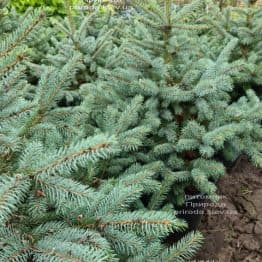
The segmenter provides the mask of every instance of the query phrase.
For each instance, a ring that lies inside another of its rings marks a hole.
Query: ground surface
[[[245,157],[241,157],[237,162],[235,166],[230,170],[228,175],[224,177],[219,181],[218,188],[219,193],[222,197],[219,202],[214,206],[210,205],[206,210],[201,222],[199,229],[205,236],[204,244],[194,261],[235,262],[262,262],[262,170],[255,168],[249,163]]]

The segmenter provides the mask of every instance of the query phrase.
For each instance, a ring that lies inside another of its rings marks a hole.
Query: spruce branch
[[[77,170],[79,166],[80,167],[85,167],[88,162],[95,162],[99,159],[104,159],[108,157],[112,154],[114,154],[118,151],[117,147],[117,143],[115,137],[109,137],[102,135],[97,135],[97,136],[85,139],[69,146],[54,152],[48,152],[47,155],[44,155],[42,161],[39,159],[40,161],[30,175],[51,174],[59,174],[63,175],[70,174],[73,170]]]
[[[79,204],[80,203],[85,202],[88,207],[88,201],[91,199],[92,191],[91,189],[71,179],[55,176],[54,176],[41,175],[37,177],[37,183],[39,183],[43,191],[43,194],[48,198],[51,203],[54,203],[58,206],[63,205],[64,202],[69,201],[74,201]]]
[[[153,236],[160,236],[165,235],[173,230],[181,230],[186,227],[186,223],[176,218],[172,215],[161,211],[151,211],[145,212],[140,210],[133,212],[124,212],[117,214],[107,215],[101,218],[99,222],[98,227],[102,230],[106,228],[110,228],[118,230],[125,231],[133,230],[140,235]]]
[[[4,175],[0,175],[0,221],[1,223],[5,223],[11,214],[16,210],[18,205],[21,204],[29,190],[30,184],[30,180],[26,177],[20,174],[17,174],[12,177]]]
[[[45,16],[43,12],[41,11],[37,11],[32,15],[28,15],[24,22],[23,21],[22,26],[17,29],[3,40],[0,45],[0,58],[4,56],[5,56],[23,41],[29,34],[40,22],[44,17]]]
[[[119,185],[115,185],[113,189],[104,199],[100,200],[96,207],[95,214],[98,216],[104,216],[125,211],[130,205],[132,203],[139,199],[142,193],[143,189],[144,188],[138,185],[134,185],[123,187],[120,183]]]
[[[123,235],[123,232],[117,230],[111,229],[105,229],[105,233],[107,236],[107,238],[111,243],[114,248],[114,249],[118,251],[116,252],[123,255],[132,256],[135,254],[140,254],[146,246],[145,243],[142,238],[138,237],[135,233],[129,232],[125,232]]]
[[[5,74],[6,73],[10,70],[12,69],[17,65],[23,61],[25,57],[23,53],[20,53],[16,55],[13,59],[9,57],[8,58],[9,61],[2,61],[5,59],[1,59],[1,63],[5,66],[1,68],[0,69],[0,76]]]
[[[32,247],[30,242],[23,237],[16,231],[8,227],[5,227],[1,226],[0,229],[0,247],[1,245],[0,260],[3,261],[28,261],[29,257],[31,253],[31,249]]]
[[[76,262],[91,261],[97,262],[102,261],[109,261],[111,257],[113,262],[113,255],[112,257],[108,254],[104,250],[96,249],[89,245],[78,244],[64,240],[56,239],[49,237],[47,237],[37,242],[34,249],[34,256],[36,260],[40,260],[44,262],[53,261],[57,262],[64,261]]]
[[[195,254],[197,249],[200,247],[203,240],[203,236],[198,232],[193,232],[191,233],[190,233],[179,241],[175,246],[169,248],[161,253],[161,255],[154,261],[160,261],[171,262],[175,261],[178,262],[188,261]]]

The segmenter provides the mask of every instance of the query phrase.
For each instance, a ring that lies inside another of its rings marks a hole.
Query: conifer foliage
[[[89,103],[102,101],[112,108],[112,102],[109,98],[113,93],[114,101],[114,108],[124,108],[123,104],[132,103],[134,97],[141,96],[143,103],[138,113],[137,121],[132,123],[134,129],[144,125],[150,133],[129,160],[146,164],[156,161],[162,161],[162,168],[158,173],[162,182],[161,190],[155,193],[149,203],[150,208],[159,208],[170,201],[176,204],[183,202],[185,188],[194,186],[199,191],[207,194],[214,199],[216,190],[215,181],[226,172],[224,166],[220,159],[225,159],[233,161],[242,153],[247,154],[255,165],[262,166],[261,157],[261,102],[251,85],[253,80],[257,82],[260,68],[258,47],[255,43],[259,37],[256,33],[260,24],[254,21],[254,40],[250,40],[255,46],[253,50],[250,44],[250,57],[244,60],[235,50],[243,47],[239,38],[242,33],[237,34],[229,33],[215,22],[209,23],[207,17],[215,10],[219,12],[210,2],[200,1],[194,1],[190,4],[183,7],[173,5],[171,1],[151,1],[148,8],[141,6],[138,13],[129,19],[129,24],[121,31],[123,36],[122,41],[104,68],[99,69],[99,78],[95,86],[85,85],[81,87]],[[249,83],[244,90],[238,91],[238,84]],[[131,120],[132,114],[129,113],[130,117],[126,116],[126,121]],[[94,105],[94,110],[99,110],[98,106]],[[223,31],[223,40],[220,36]],[[217,12],[215,17],[220,17]],[[232,26],[232,31],[237,29]]]
[[[20,19],[22,25],[0,37],[0,160],[0,261],[137,261],[165,261],[177,259],[178,261],[191,257],[199,246],[202,240],[201,233],[193,232],[176,244],[167,248],[161,240],[173,231],[183,230],[187,223],[175,217],[173,212],[161,210],[147,210],[138,207],[143,194],[156,191],[160,187],[160,183],[154,179],[155,172],[151,166],[132,165],[116,177],[105,180],[102,176],[106,161],[130,150],[119,138],[133,140],[135,131],[139,135],[139,130],[128,130],[131,121],[126,122],[124,115],[120,118],[119,125],[111,133],[107,129],[94,132],[88,132],[89,113],[85,105],[59,106],[61,99],[70,88],[80,70],[84,67],[84,54],[76,50],[70,54],[69,59],[60,66],[41,64],[36,66],[38,79],[36,84],[28,79],[28,66],[35,66],[30,61],[30,52],[27,42],[34,30],[39,30],[44,16],[41,10],[26,14]],[[138,95],[126,109],[126,114],[141,104],[143,100]],[[98,181],[97,174],[101,175]]]
[[[20,16],[13,10],[7,12],[4,8],[7,1],[0,5],[0,221],[0,261],[84,261],[164,261],[186,261],[192,258],[202,241],[200,232],[191,232],[172,245],[167,246],[164,239],[187,227],[187,223],[175,216],[175,209],[184,202],[187,190],[192,188],[216,200],[216,182],[225,172],[224,161],[234,161],[241,154],[247,154],[255,165],[262,167],[261,138],[262,105],[260,100],[261,74],[261,10],[254,9],[251,3],[243,10],[227,8],[221,11],[212,1],[198,0],[183,6],[174,5],[171,0],[153,1],[139,5],[148,1],[135,1],[129,11],[113,15],[96,12],[86,15],[79,13],[74,16],[67,9],[68,17],[47,20],[42,10],[36,10]]]

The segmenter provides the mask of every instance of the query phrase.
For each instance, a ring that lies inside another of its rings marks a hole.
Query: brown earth
[[[228,173],[228,175],[223,177],[218,184],[218,194],[222,197],[216,205],[210,203],[209,207],[205,211],[199,229],[203,234],[205,238],[202,248],[199,252],[194,261],[225,262],[262,262],[262,173],[262,169],[254,168],[248,161],[246,157],[241,157],[233,168]]]

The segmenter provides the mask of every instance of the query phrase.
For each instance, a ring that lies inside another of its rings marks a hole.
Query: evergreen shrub
[[[44,14],[37,10],[32,13],[26,13],[21,19],[22,23],[10,32],[1,35],[0,46],[0,158],[0,261],[136,261],[153,261],[184,260],[192,257],[202,241],[202,235],[197,232],[190,233],[174,245],[167,247],[161,241],[172,232],[183,230],[186,226],[185,222],[175,217],[173,212],[161,210],[157,211],[142,209],[136,204],[144,193],[156,190],[160,183],[153,178],[155,172],[145,166],[131,166],[115,179],[102,179],[105,166],[100,163],[122,153],[123,149],[116,135],[102,132],[90,135],[86,126],[89,122],[87,110],[78,105],[59,106],[60,99],[68,92],[79,70],[83,70],[84,57],[77,49],[68,60],[59,68],[50,64],[37,64],[30,62],[31,57],[27,42],[35,31],[40,29]],[[27,75],[29,66],[35,66],[35,73],[38,78],[36,83],[30,82]],[[97,173],[102,174],[99,181],[96,176]]]
[[[220,9],[210,1],[198,0],[184,6],[174,5],[171,0],[153,1],[140,5],[135,1],[135,7],[121,14],[95,12],[87,13],[67,13],[66,17],[47,18],[41,10],[27,11],[22,17],[13,9],[7,13],[3,2],[0,11],[0,221],[0,261],[164,261],[189,261],[202,242],[202,236],[198,231],[187,234],[178,242],[167,246],[164,239],[187,228],[186,222],[176,217],[175,209],[184,203],[186,194],[195,190],[216,200],[216,182],[226,171],[224,160],[233,162],[242,154],[247,154],[255,165],[262,167],[262,137],[261,122],[262,116],[261,91],[261,37],[259,33],[261,21],[261,9],[256,9],[251,5],[244,9]],[[236,19],[230,12],[240,12]]]

